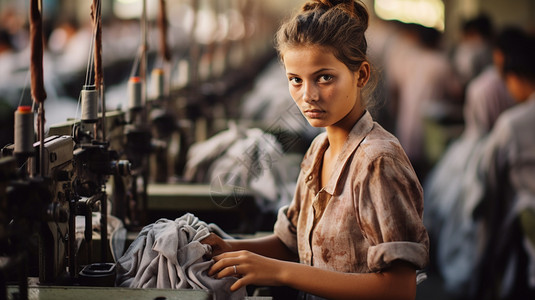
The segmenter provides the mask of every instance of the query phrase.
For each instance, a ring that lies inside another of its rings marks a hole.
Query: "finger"
[[[221,254],[217,256],[216,260],[233,257],[246,257],[248,253],[250,253],[249,251],[241,250],[237,250],[235,251],[228,251]]]
[[[220,279],[225,277],[236,276],[234,277],[239,276],[237,269],[237,267],[235,270],[235,265],[231,265],[233,266],[228,266],[222,269],[216,274],[215,278]]]
[[[217,273],[221,271],[222,267],[221,265],[213,264],[208,271],[208,276],[213,276]]]
[[[233,257],[235,257],[239,254],[235,252],[225,252],[223,253],[222,253],[213,257],[213,258],[216,262],[223,259]]]
[[[219,260],[215,260],[215,257],[214,260],[215,262],[210,269],[208,275],[211,276],[215,274],[216,273],[220,272],[226,268],[230,266],[233,270],[232,266],[238,264],[238,263],[235,258],[231,257],[232,258],[220,258]]]
[[[247,285],[245,277],[239,278],[236,282],[231,285],[230,290],[230,291],[234,292],[243,287]]]

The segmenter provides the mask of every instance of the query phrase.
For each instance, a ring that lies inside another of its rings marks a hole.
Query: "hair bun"
[[[356,1],[352,0],[310,0],[304,4],[302,10],[305,11],[316,9],[318,8],[326,10],[341,4],[345,4],[350,6]]]
[[[352,0],[316,0],[316,1],[321,3],[329,7],[333,7],[339,4],[352,4],[356,1]]]
[[[358,0],[310,0],[304,4],[302,8],[303,12],[316,10],[318,9],[325,10],[325,11],[335,7],[339,7],[339,8],[347,13],[352,17],[358,19],[364,19],[367,25],[368,14],[364,5]]]

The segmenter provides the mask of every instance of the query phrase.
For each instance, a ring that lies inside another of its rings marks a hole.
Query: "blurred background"
[[[273,36],[281,21],[303,4],[303,0],[166,0],[164,9],[158,0],[107,0],[102,2],[102,57],[106,110],[133,113],[130,79],[137,77],[144,81],[145,122],[158,146],[147,152],[134,148],[144,142],[125,142],[122,131],[117,136],[118,153],[138,152],[128,157],[132,161],[146,155],[149,174],[141,178],[142,184],[129,183],[134,189],[144,187],[143,215],[114,210],[129,232],[137,233],[141,227],[163,217],[174,218],[191,211],[207,222],[214,222],[232,234],[255,234],[272,230],[277,209],[291,200],[300,161],[311,141],[320,131],[307,125],[289,96],[286,79],[273,47]],[[535,33],[535,0],[365,0],[371,16],[368,32],[368,55],[374,67],[375,90],[371,93],[381,104],[371,109],[374,119],[399,138],[429,195],[438,192],[431,174],[435,174],[451,145],[461,140],[473,121],[465,112],[475,81],[494,65],[493,52],[501,33],[508,28],[517,28],[529,34]],[[48,96],[45,105],[47,135],[57,134],[64,124],[81,118],[80,90],[92,81],[92,52],[94,32],[90,0],[42,0],[44,43],[44,84]],[[29,1],[0,0],[0,148],[14,143],[14,113],[18,106],[32,106],[30,83]],[[434,258],[439,241],[432,236],[432,262],[428,271],[428,280],[419,286],[418,299],[474,299],[467,286],[468,279],[458,284],[452,277],[470,277],[461,266],[452,272],[440,266],[449,262]],[[497,108],[486,125],[489,129],[500,112],[513,105],[512,101]],[[426,220],[431,236],[442,225]],[[221,190],[219,184],[234,186],[230,194]],[[430,215],[447,213],[433,206]],[[158,80],[159,70],[164,76]]]
[[[404,77],[404,73],[398,75],[394,47],[396,37],[420,34],[425,42],[448,60],[455,75],[463,86],[490,61],[489,53],[473,66],[470,55],[484,50],[482,44],[490,45],[491,37],[507,26],[517,26],[533,32],[535,5],[533,0],[501,0],[446,0],[369,0],[365,2],[373,16],[368,33],[369,55],[376,65],[376,74],[381,78],[380,83],[394,77]],[[202,80],[251,66],[274,57],[272,38],[279,22],[304,2],[296,0],[289,1],[275,0],[264,3],[242,0],[212,1],[208,0],[190,1],[167,1],[168,30],[166,43],[171,51],[169,81],[170,87],[176,89],[189,82],[184,74],[193,71],[188,65],[191,55],[199,55],[196,77]],[[50,109],[47,114],[48,125],[64,121],[66,116],[75,117],[77,98],[88,68],[92,29],[89,0],[43,0],[43,13],[45,44],[45,79],[50,95],[49,106],[63,104],[60,110]],[[12,112],[16,106],[31,104],[29,89],[29,23],[28,19],[29,1],[0,0],[0,88],[2,123],[0,144],[4,145],[13,141],[11,126]],[[102,3],[103,33],[103,62],[106,74],[105,81],[109,108],[125,107],[124,85],[135,70],[143,29],[140,23],[142,0],[113,0]],[[147,34],[149,69],[163,66],[157,23],[159,1],[147,1]],[[391,103],[396,83],[386,89],[380,89],[375,96]],[[437,159],[440,145],[429,145],[433,161]],[[395,122],[392,117],[383,124],[392,130]],[[429,30],[425,33],[419,32],[418,26]],[[447,97],[464,97],[458,93]],[[410,28],[401,24],[419,25]],[[487,31],[480,38],[480,30]],[[255,79],[249,76],[249,83]]]

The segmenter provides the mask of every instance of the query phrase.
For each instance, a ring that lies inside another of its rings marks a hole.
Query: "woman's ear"
[[[362,62],[357,72],[357,77],[358,75],[357,82],[357,86],[360,88],[364,87],[368,81],[370,77],[370,65],[368,62],[364,61],[365,62]]]

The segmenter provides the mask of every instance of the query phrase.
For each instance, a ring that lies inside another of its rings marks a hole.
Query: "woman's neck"
[[[341,151],[343,146],[346,141],[349,134],[354,126],[363,115],[365,112],[364,108],[359,110],[355,110],[353,111],[337,123],[330,126],[326,127],[327,136],[329,143],[330,152],[333,154],[337,154]]]
[[[336,153],[336,154],[340,152],[345,142],[346,141],[350,131],[348,131],[344,128],[332,126],[331,126],[327,128],[326,127],[327,136],[329,143],[329,149],[332,154]]]

